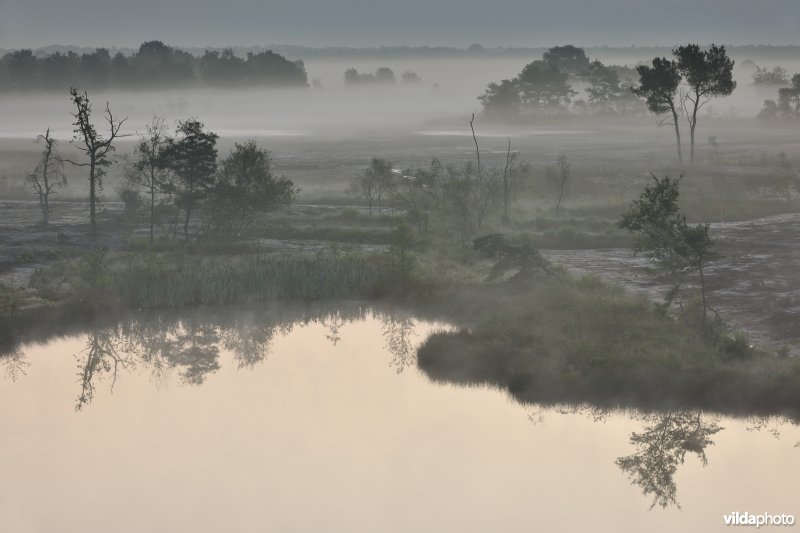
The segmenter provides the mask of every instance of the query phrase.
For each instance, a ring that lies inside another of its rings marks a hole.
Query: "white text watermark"
[[[795,523],[795,516],[788,514],[772,514],[768,513],[754,514],[747,512],[739,512],[737,511],[723,516],[725,525],[730,526],[753,526],[757,528],[764,526],[793,526]]]

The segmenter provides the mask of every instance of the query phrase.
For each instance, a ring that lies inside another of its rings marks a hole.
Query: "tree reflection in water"
[[[149,370],[152,382],[159,388],[165,386],[168,381],[172,366],[165,349],[168,345],[169,336],[174,334],[178,326],[178,323],[170,323],[157,316],[152,319],[125,322],[121,325],[125,340],[124,349],[130,353],[135,353],[141,362],[141,366]]]
[[[0,353],[0,362],[5,370],[5,376],[13,382],[15,382],[21,377],[27,374],[26,368],[30,366],[30,362],[28,361],[26,356],[21,349],[16,348],[6,353]]]
[[[712,421],[706,421],[700,412],[678,412],[660,416],[640,433],[633,432],[629,441],[637,448],[634,454],[618,458],[615,462],[624,473],[628,474],[632,484],[640,486],[645,495],[654,497],[650,509],[657,505],[663,508],[673,505],[680,508],[676,497],[677,489],[674,476],[679,466],[684,463],[686,452],[695,453],[705,467],[707,463],[705,448],[714,444],[710,437],[724,429]]]
[[[296,325],[321,324],[329,330],[325,337],[335,344],[340,340],[343,326],[349,322],[366,319],[370,315],[380,321],[385,346],[391,355],[390,366],[399,374],[416,360],[415,337],[416,321],[406,312],[370,309],[357,304],[332,304],[293,308],[276,307],[256,310],[214,309],[196,310],[178,315],[152,313],[104,327],[92,327],[86,335],[86,347],[78,355],[80,392],[74,408],[81,410],[93,401],[97,385],[104,380],[110,380],[111,391],[122,370],[140,369],[149,372],[157,387],[165,384],[174,370],[185,384],[195,386],[203,384],[208,376],[221,368],[220,353],[229,352],[238,369],[252,370],[267,358],[275,339],[291,332]],[[698,411],[686,411],[657,415],[644,415],[628,412],[631,418],[645,421],[648,425],[640,432],[633,432],[629,439],[635,450],[633,454],[616,459],[615,463],[645,495],[653,498],[651,507],[679,507],[674,476],[688,453],[695,454],[704,466],[707,462],[706,448],[713,444],[712,437],[723,429],[709,416]],[[25,374],[29,363],[21,344],[4,347],[0,360],[7,378],[15,381]],[[582,414],[599,423],[618,411],[581,404],[545,407],[559,414]],[[796,426],[798,421],[772,417],[751,417],[748,431],[766,431],[779,439],[781,426],[788,423]],[[539,425],[544,421],[544,407],[540,406],[529,414],[529,419]],[[27,340],[46,341],[47,337]]]
[[[255,324],[248,322],[243,322],[223,331],[222,338],[224,348],[232,353],[238,369],[251,370],[266,359],[271,350],[271,345],[276,336],[288,334],[292,329],[291,325],[281,324],[272,325],[268,324]]]
[[[322,317],[321,324],[326,327],[329,331],[325,338],[330,341],[334,348],[341,339],[340,330],[346,323],[345,319],[338,313],[335,313],[331,315],[323,318]]]
[[[408,313],[400,312],[385,312],[378,315],[382,323],[382,334],[385,340],[385,348],[389,351],[392,356],[390,364],[396,371],[399,375],[407,367],[415,362],[416,351],[414,348],[413,337],[415,337],[414,329],[416,324],[412,317]]]
[[[392,354],[391,365],[399,372],[414,361],[415,353],[412,340],[415,321],[407,314],[371,310],[360,305],[347,303],[293,308],[278,307],[256,310],[230,312],[210,308],[177,314],[153,313],[105,326],[93,326],[86,334],[86,347],[74,357],[78,360],[80,391],[75,407],[78,412],[93,401],[98,383],[109,380],[111,391],[123,371],[136,369],[150,374],[150,380],[159,388],[169,382],[174,372],[185,385],[201,386],[208,377],[221,368],[220,357],[223,351],[229,352],[238,369],[252,370],[266,359],[276,338],[290,333],[295,326],[318,322],[328,328],[327,339],[335,344],[341,339],[342,329],[348,322],[365,319],[370,313],[382,322],[386,346]],[[15,380],[24,375],[29,362],[19,344],[0,354],[0,361],[8,378]],[[38,338],[39,343],[47,338]]]
[[[109,374],[111,378],[111,390],[113,390],[120,369],[129,368],[133,363],[133,358],[126,352],[119,353],[117,349],[124,339],[117,327],[92,329],[88,335],[86,348],[76,356],[79,361],[79,370],[78,375],[81,386],[81,391],[76,404],[75,409],[79,411],[93,400],[95,389],[95,382],[101,380],[104,374]]]
[[[165,355],[173,368],[180,368],[182,377],[185,383],[192,385],[202,385],[208,374],[216,372],[220,367],[218,359],[220,350],[218,345],[220,338],[218,329],[210,324],[191,321],[182,323],[182,327],[178,329],[175,336],[167,340],[165,348]]]
[[[782,429],[786,426],[791,426],[796,427],[800,424],[799,420],[787,418],[782,416],[754,416],[748,418],[748,425],[745,429],[749,432],[757,432],[766,431],[776,439],[780,440],[782,436]],[[794,443],[794,448],[800,448],[800,440]]]

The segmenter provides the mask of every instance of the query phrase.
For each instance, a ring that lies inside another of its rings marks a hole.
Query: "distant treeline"
[[[207,50],[201,55],[195,55],[166,45],[158,40],[142,43],[135,53],[127,55],[120,51],[112,55],[107,48],[99,48],[90,52],[58,51],[42,54],[25,49],[5,53],[0,60],[0,91],[19,91],[42,90],[63,91],[72,85],[97,90],[112,88],[139,89],[197,86],[268,86],[272,87],[307,86],[307,74],[302,61],[291,61],[273,51],[249,52],[243,57],[230,50]]]
[[[487,47],[476,43],[465,48],[437,46],[393,46],[371,47],[323,47],[319,48],[286,44],[276,44],[265,46],[233,46],[228,48],[237,56],[246,57],[248,53],[256,54],[269,50],[286,57],[311,59],[362,58],[466,57],[535,57],[543,54],[548,47]],[[740,60],[748,59],[757,60],[800,60],[800,46],[746,45],[729,45],[725,47],[730,54]],[[673,46],[632,46],[626,47],[595,46],[583,48],[590,57],[607,56],[641,57],[670,56]],[[64,54],[71,51],[80,54],[93,52],[94,49],[69,46],[57,46],[53,45],[34,50],[36,56],[48,55],[57,52]],[[201,56],[208,50],[222,52],[226,49],[190,47],[177,47],[177,49],[195,56]],[[118,53],[128,56],[135,54],[136,50],[128,48],[109,48],[112,57]],[[0,49],[0,56],[10,51]]]
[[[352,47],[331,47],[317,48],[294,45],[270,45],[270,49],[290,57],[301,57],[305,59],[368,58],[410,58],[443,57],[447,58],[470,57],[521,57],[525,58],[541,56],[549,47],[489,47],[478,44],[473,44],[465,48],[449,47],[414,46]],[[742,59],[763,60],[800,60],[800,46],[792,45],[782,46],[762,45],[725,46],[730,54]],[[640,57],[644,60],[651,57],[670,55],[674,46],[633,46],[625,47],[603,46],[584,47],[588,57],[609,56]],[[234,48],[234,52],[241,54],[262,48],[257,47],[245,48]]]
[[[393,70],[387,67],[380,67],[373,73],[360,73],[354,68],[347,69],[344,74],[344,82],[346,86],[372,85],[375,84],[393,84],[397,81]],[[405,71],[401,77],[401,81],[406,84],[419,84],[422,80],[419,75],[412,71]]]

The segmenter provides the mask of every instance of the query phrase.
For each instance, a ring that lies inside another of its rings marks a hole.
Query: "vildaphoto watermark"
[[[795,523],[795,516],[788,514],[772,514],[768,513],[754,514],[747,512],[739,512],[737,511],[723,516],[725,525],[732,526],[749,526],[759,528],[763,526],[793,526]]]

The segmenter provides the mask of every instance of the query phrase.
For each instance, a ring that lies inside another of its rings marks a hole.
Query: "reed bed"
[[[235,261],[202,261],[177,267],[146,264],[134,264],[114,272],[110,290],[117,294],[122,304],[138,308],[171,307],[239,303],[270,300],[345,298],[370,296],[380,286],[391,283],[391,264],[382,256],[361,256],[350,255],[326,257],[248,257]]]

